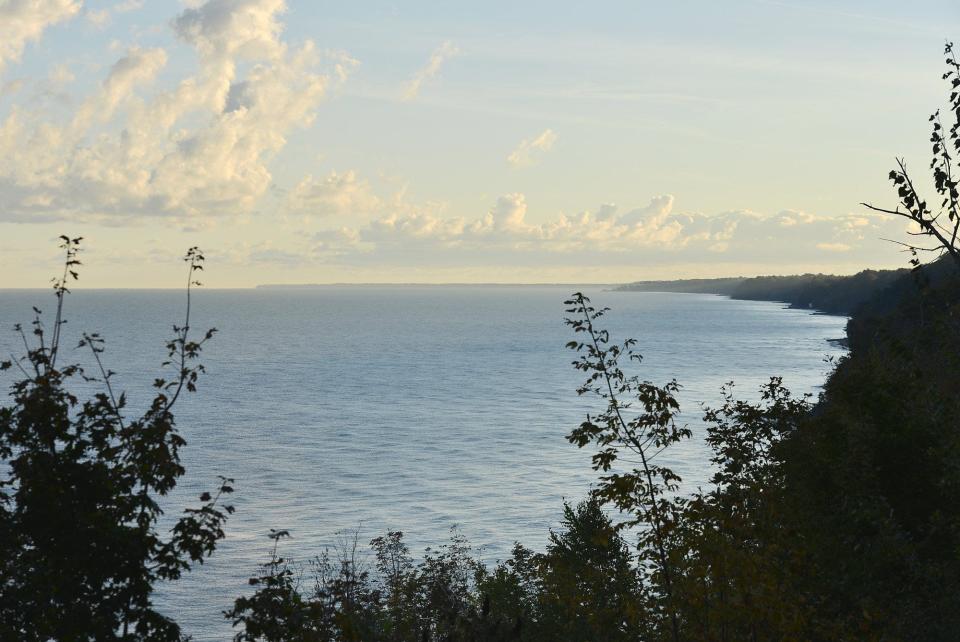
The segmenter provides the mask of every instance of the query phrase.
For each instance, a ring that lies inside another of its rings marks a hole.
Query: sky
[[[819,272],[844,273],[906,265],[907,257],[889,239],[905,239],[904,221],[870,213],[861,203],[896,204],[887,173],[901,155],[927,186],[928,115],[946,103],[942,44],[960,36],[960,6],[957,2],[813,1],[540,2],[331,2],[312,0],[0,0],[0,288],[47,286],[58,265],[57,236],[84,236],[82,287],[176,287],[183,281],[182,253],[199,245],[206,254],[205,286],[248,287],[268,283],[398,282],[610,283],[649,279]]]

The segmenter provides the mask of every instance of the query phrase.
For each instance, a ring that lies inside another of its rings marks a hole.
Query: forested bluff
[[[638,281],[615,287],[615,291],[702,293],[728,296],[733,299],[774,301],[786,303],[792,308],[811,309],[825,313],[849,316],[861,305],[871,299],[876,306],[879,298],[889,297],[890,304],[896,300],[896,294],[891,288],[910,272],[907,268],[894,270],[864,270],[853,275],[810,274],[787,276],[769,276],[653,281]]]

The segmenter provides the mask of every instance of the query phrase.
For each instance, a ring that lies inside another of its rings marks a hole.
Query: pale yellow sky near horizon
[[[398,282],[617,283],[637,280],[816,272],[842,273],[905,266],[908,258],[889,239],[905,238],[904,222],[868,212],[859,202],[895,204],[886,173],[901,154],[927,185],[928,114],[944,103],[948,87],[941,81],[943,40],[960,33],[960,7],[948,2],[677,2],[528,3],[370,2],[340,5],[289,0],[94,1],[53,0],[19,3],[0,0],[0,288],[45,287],[58,268],[57,235],[85,236],[80,287],[181,287],[183,251],[196,244],[207,253],[207,287],[250,287],[266,283]]]

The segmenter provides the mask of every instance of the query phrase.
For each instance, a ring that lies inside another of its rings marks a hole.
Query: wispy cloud
[[[111,18],[110,11],[107,9],[95,10],[97,9],[87,9],[84,14],[86,19],[93,27],[101,29],[105,27],[109,24]]]
[[[98,9],[92,8],[86,8],[84,12],[84,16],[88,23],[98,29],[104,29],[112,22],[113,14],[124,14],[139,10],[143,7],[143,0],[123,0],[110,7],[106,7]]]
[[[428,63],[415,74],[405,86],[402,96],[403,100],[407,101],[412,100],[417,97],[424,83],[436,76],[446,61],[459,53],[459,49],[450,41],[446,41],[439,46],[431,55]]]
[[[113,10],[118,13],[127,13],[141,9],[144,5],[144,0],[125,0],[118,3],[113,6]]]
[[[552,130],[548,128],[532,139],[525,139],[508,155],[507,160],[513,167],[523,167],[530,166],[537,163],[540,155],[550,150],[557,139],[557,134]]]
[[[816,246],[818,249],[830,252],[847,252],[851,250],[851,246],[845,243],[818,243]]]

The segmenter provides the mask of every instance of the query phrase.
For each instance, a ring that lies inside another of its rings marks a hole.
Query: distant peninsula
[[[793,308],[810,309],[827,314],[850,316],[862,304],[901,281],[909,274],[910,269],[893,270],[865,270],[853,275],[808,274],[787,276],[766,276],[637,281],[625,284],[501,283],[312,283],[296,284],[274,283],[257,285],[257,289],[278,290],[303,290],[334,287],[563,287],[577,289],[587,287],[598,287],[618,291],[694,293],[724,295],[733,299],[782,302]]]
[[[889,288],[909,274],[909,269],[891,270],[865,270],[853,275],[842,276],[819,274],[807,274],[791,276],[770,276],[675,280],[669,281],[639,281],[619,286],[614,290],[621,291],[699,293],[725,295],[733,299],[777,301],[788,304],[791,308],[813,309],[824,313],[848,316],[863,303]]]

